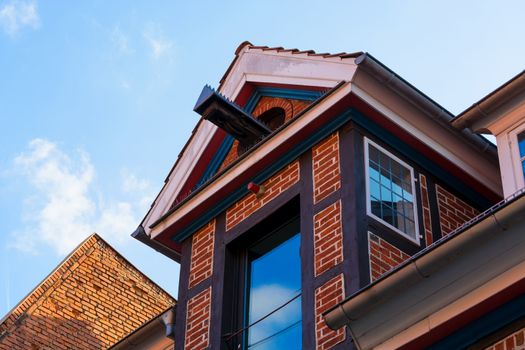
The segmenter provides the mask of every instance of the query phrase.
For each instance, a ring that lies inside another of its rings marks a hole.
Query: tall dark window
[[[247,334],[246,349],[302,349],[302,332],[301,297],[301,270],[300,247],[300,235],[295,227],[299,225],[291,223],[249,248],[249,254],[247,296],[247,320],[246,325],[250,325]]]

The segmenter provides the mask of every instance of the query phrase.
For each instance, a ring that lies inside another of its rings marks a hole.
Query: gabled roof
[[[0,348],[48,347],[61,348],[107,348],[118,341],[155,315],[176,303],[175,299],[132,265],[97,234],[92,234],[76,248],[32,291],[0,321]]]
[[[499,177],[493,169],[497,163],[494,146],[487,141],[466,131],[462,133],[450,125],[451,114],[370,55],[359,53],[318,54],[311,50],[286,49],[279,47],[256,46],[244,41],[236,50],[235,57],[221,80],[219,90],[221,94],[241,107],[245,106],[260,88],[280,88],[302,90],[333,91],[337,86],[339,91],[302,114],[298,123],[327,121],[352,106],[363,111],[377,123],[384,119],[381,127],[391,130],[408,144],[424,153],[427,158],[444,164],[444,174],[451,173],[474,185],[478,192],[485,190],[492,201],[500,199]],[[175,240],[173,233],[185,225],[184,232],[189,232],[199,225],[204,216],[195,212],[195,208],[203,208],[199,198],[206,198],[206,204],[217,210],[216,203],[211,203],[211,199],[220,201],[222,205],[229,205],[222,200],[227,197],[229,201],[244,193],[242,177],[253,176],[257,164],[250,162],[252,175],[245,171],[240,173],[242,159],[216,174],[211,181],[202,181],[203,170],[218,152],[226,136],[225,132],[209,122],[201,119],[177,160],[162,189],[134,235],[143,242],[160,251],[165,247],[169,247],[168,255],[178,260],[179,249],[178,242],[187,233],[180,233]],[[236,187],[229,183],[212,194],[200,195],[222,179],[234,173],[242,176],[235,178]],[[294,122],[283,128],[278,129],[275,133],[286,133],[290,138],[286,143],[298,135],[288,134],[292,130],[300,130],[304,137],[307,129],[303,129]],[[391,103],[393,98],[403,105],[403,114],[384,106],[380,93]],[[188,215],[174,227],[176,211],[181,216]],[[273,142],[279,138],[267,137],[260,143]],[[275,158],[277,151],[268,152]],[[480,160],[479,151],[486,153]],[[183,200],[191,197],[192,203]],[[282,146],[275,144],[276,149]],[[182,201],[185,205],[179,206]]]

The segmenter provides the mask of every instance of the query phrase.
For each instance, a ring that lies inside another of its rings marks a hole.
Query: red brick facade
[[[252,114],[256,118],[263,113],[274,107],[281,107],[285,112],[285,122],[291,119],[296,115],[307,107],[312,102],[306,101],[263,96],[258,102]],[[237,149],[238,147],[238,141],[234,141],[230,150],[219,168],[219,171],[223,169],[234,161],[239,157]]]
[[[192,236],[192,244],[191,261],[189,281],[189,287],[191,288],[208,278],[212,276],[213,270],[214,243],[215,231],[215,220],[213,220]]]
[[[324,321],[322,317],[323,312],[343,301],[344,297],[344,278],[342,273],[315,290],[315,322],[316,344],[316,349],[328,349],[345,340],[346,336],[345,330],[346,326],[336,331],[331,330]]]
[[[174,304],[175,300],[131,265],[98,236],[94,234],[85,241],[51,274],[12,311],[0,325],[0,350],[23,349],[33,350],[46,349],[106,349],[147,321]]]
[[[195,350],[202,349],[206,349],[209,345],[210,320],[211,318],[211,286],[205,290],[192,298],[188,301],[186,323],[185,349]]]
[[[343,240],[342,233],[341,210],[341,201],[338,201],[327,207],[314,216],[314,250],[315,276],[319,275],[340,263],[343,261]]]
[[[428,189],[426,178],[424,175],[420,174],[419,177],[420,186],[421,202],[423,218],[424,235],[427,246],[433,243],[432,224],[430,208],[429,200]]]
[[[372,282],[379,278],[380,276],[394,268],[410,257],[410,256],[377,236],[369,232],[369,243],[370,265],[370,277]]]
[[[444,237],[455,229],[479,214],[478,211],[438,185],[436,185],[436,190],[440,221],[441,232]]]
[[[339,141],[338,133],[334,133],[317,145],[312,149],[313,165],[314,198],[314,202],[318,202],[339,189],[341,185],[340,170]]]
[[[262,184],[266,190],[264,194],[259,198],[254,194],[250,193],[227,210],[226,215],[226,229],[228,230],[234,227],[280,194],[288,189],[294,184],[298,182],[300,178],[299,165],[299,161],[294,161]]]
[[[512,334],[490,346],[484,350],[521,350],[525,349],[525,328],[524,328]]]

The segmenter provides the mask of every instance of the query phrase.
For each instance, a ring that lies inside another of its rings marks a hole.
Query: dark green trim
[[[488,313],[472,322],[466,326],[428,348],[434,350],[463,349],[473,345],[484,338],[504,327],[524,317],[525,317],[525,294],[514,299],[493,311]]]
[[[351,110],[352,119],[357,124],[364,128],[393,149],[400,153],[423,169],[460,194],[472,203],[479,207],[479,209],[484,210],[492,206],[490,201],[449,173],[430,159],[412,148],[401,140],[397,138],[388,131],[382,128],[361,113],[355,110]]]
[[[181,242],[202,226],[208,222],[213,218],[232,205],[248,193],[247,186],[248,182],[260,183],[269,178],[280,170],[286,165],[327,136],[336,130],[351,119],[351,112],[347,111],[335,118],[318,129],[314,133],[304,140],[296,145],[289,151],[255,176],[247,181],[241,183],[237,189],[227,197],[212,207],[201,216],[170,239],[176,242]]]
[[[250,113],[252,112],[260,98],[264,96],[282,98],[301,100],[312,101],[316,100],[324,94],[320,91],[298,90],[281,88],[265,87],[257,87],[248,101],[244,107],[244,110]]]

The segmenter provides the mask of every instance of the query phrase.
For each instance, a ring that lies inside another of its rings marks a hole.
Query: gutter
[[[141,349],[141,344],[146,340],[147,342],[149,336],[158,332],[162,326],[165,328],[164,336],[173,340],[175,337],[175,306],[172,306],[145,323],[130,333],[108,349],[113,350],[120,350],[136,348]]]
[[[497,149],[493,144],[481,136],[473,133],[469,130],[458,130],[452,127],[451,122],[454,118],[454,115],[440,105],[411,84],[368,53],[365,53],[355,59],[355,64],[360,68],[369,73],[382,83],[396,92],[424,112],[450,130],[463,135],[476,149],[486,153],[497,160]]]
[[[327,325],[334,330],[347,325],[358,349],[371,349],[391,339],[403,331],[410,335],[410,328],[426,320],[426,328],[419,330],[418,336],[432,334],[432,315],[480,287],[515,266],[525,261],[525,256],[521,254],[525,241],[523,233],[525,206],[525,191],[521,191],[494,206],[445,237],[418,253],[390,272],[361,290],[352,295],[339,304],[322,314]],[[407,343],[413,340],[406,337],[402,341]],[[515,249],[521,249],[516,254]]]
[[[479,119],[487,117],[496,109],[503,104],[511,99],[518,94],[523,92],[525,87],[525,70],[524,70],[484,97],[461,113],[451,121],[452,125],[458,129],[467,128],[471,128],[474,123]]]

